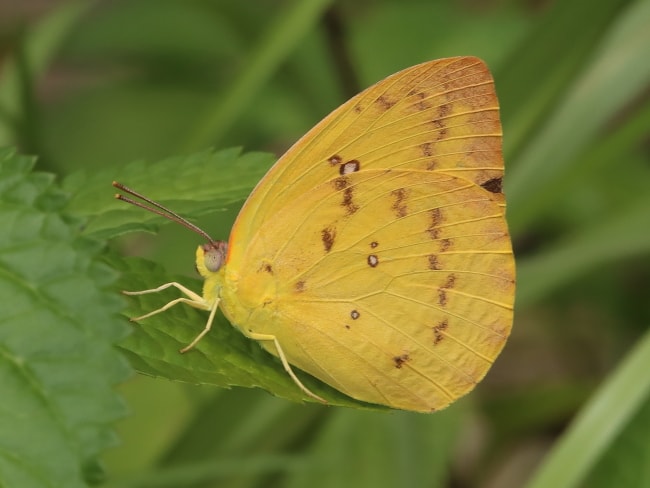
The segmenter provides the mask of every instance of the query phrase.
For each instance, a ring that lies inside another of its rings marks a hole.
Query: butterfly
[[[457,57],[431,61],[408,68],[378,82],[333,111],[286,152],[261,180],[243,206],[235,222],[228,241],[218,241],[174,212],[118,183],[113,185],[151,205],[146,205],[120,194],[116,196],[183,224],[207,239],[196,251],[196,266],[205,283],[201,295],[173,281],[154,289],[125,293],[135,295],[157,292],[174,286],[182,295],[159,309],[132,320],[141,320],[181,303],[209,312],[205,328],[182,352],[190,350],[209,332],[218,307],[235,327],[279,359],[287,373],[307,396],[326,402],[302,384],[294,369],[301,369],[355,399],[405,410],[428,412],[439,410],[470,391],[483,378],[506,343],[512,326],[515,285],[515,264],[505,216],[505,199],[502,189],[503,172],[502,137],[498,102],[491,74],[483,61],[474,57]]]

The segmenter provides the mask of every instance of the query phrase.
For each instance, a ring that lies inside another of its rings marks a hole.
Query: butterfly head
[[[198,247],[196,253],[196,266],[199,273],[202,277],[207,278],[221,272],[226,260],[227,250],[227,242],[223,241],[211,241]]]

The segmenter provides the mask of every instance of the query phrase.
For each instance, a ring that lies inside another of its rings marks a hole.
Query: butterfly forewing
[[[473,57],[461,57],[432,61],[403,70],[374,85],[339,107],[311,130],[283,155],[251,194],[234,226],[231,237],[233,259],[237,259],[238,243],[247,242],[265,220],[288,202],[299,198],[313,187],[329,179],[351,161],[357,161],[362,169],[397,168],[452,172],[479,185],[485,185],[503,203],[501,192],[503,165],[498,104],[490,72],[482,61]]]

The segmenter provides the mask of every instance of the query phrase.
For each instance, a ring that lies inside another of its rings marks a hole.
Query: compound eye
[[[222,248],[209,245],[203,247],[205,252],[204,257],[204,262],[206,269],[211,272],[215,272],[219,271],[223,264],[225,255]]]

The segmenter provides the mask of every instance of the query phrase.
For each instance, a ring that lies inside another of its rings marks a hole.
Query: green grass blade
[[[540,123],[557,104],[597,47],[598,43],[613,21],[632,0],[615,0],[599,3],[597,9],[591,0],[572,0],[554,3],[510,58],[496,75],[498,92],[502,97],[502,118],[504,122],[504,148],[506,156],[511,158],[517,155],[537,129]]]
[[[207,102],[207,109],[205,118],[198,117],[199,122],[195,131],[188,141],[183,145],[182,152],[187,152],[208,146],[220,140],[228,128],[249,105],[258,91],[269,79],[300,41],[314,26],[332,0],[305,0],[294,2],[277,20],[266,35],[261,38],[256,51],[252,53],[249,60],[227,90],[219,94],[211,101]]]
[[[576,82],[564,101],[547,120],[544,126],[521,154],[507,177],[509,213],[509,223],[514,233],[532,225],[539,210],[552,206],[557,194],[557,189],[578,160],[578,154],[600,137],[607,138],[606,125],[634,99],[644,92],[650,83],[650,65],[647,61],[647,49],[650,44],[650,31],[646,28],[650,20],[650,2],[640,2],[622,16],[609,34],[597,58]]]
[[[650,392],[650,331],[648,331],[588,402],[530,480],[526,488],[567,488],[576,486],[596,463],[606,448],[636,413]]]

